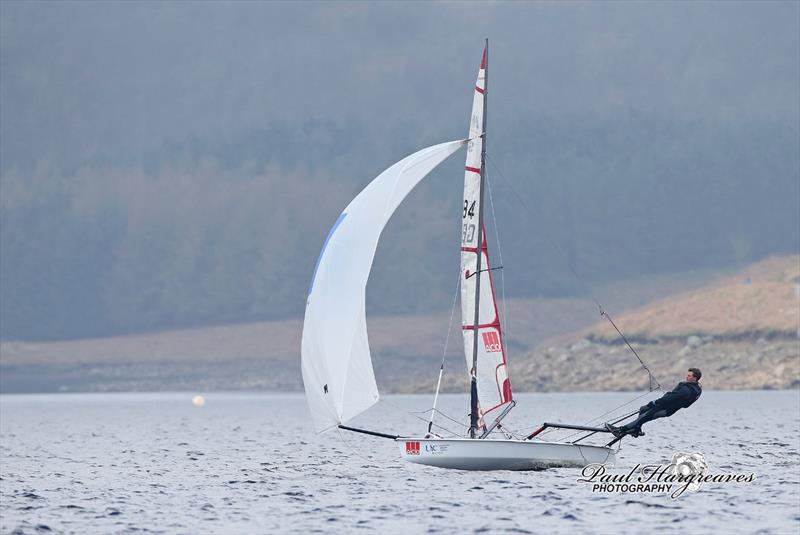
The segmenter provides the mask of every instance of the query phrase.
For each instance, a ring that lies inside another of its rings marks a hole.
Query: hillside
[[[791,336],[797,334],[800,315],[800,257],[772,257],[752,265],[733,276],[724,278],[704,288],[663,299],[642,308],[620,315],[617,319],[629,337],[648,341],[685,338],[691,335],[709,335],[725,339]],[[599,324],[588,330],[588,337],[607,342],[616,339],[616,332],[607,324]]]
[[[683,377],[688,367],[699,367],[704,373],[703,384],[709,388],[729,389],[795,388],[800,386],[800,256],[772,257],[752,265],[732,276],[723,277],[702,288],[668,297],[619,315],[613,319],[665,387],[670,387]],[[578,390],[647,388],[648,379],[632,352],[624,345],[611,324],[603,321],[569,336],[554,339],[548,344],[517,359],[513,366],[517,387],[526,390]]]

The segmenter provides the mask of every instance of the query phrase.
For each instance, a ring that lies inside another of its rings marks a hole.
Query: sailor
[[[656,419],[670,416],[682,408],[687,408],[700,398],[702,391],[699,381],[703,373],[697,368],[689,368],[685,381],[679,383],[672,391],[668,392],[658,399],[650,402],[640,408],[638,418],[634,421],[618,428],[606,422],[605,426],[615,437],[620,438],[628,434],[638,437],[644,434],[641,427],[644,423]]]

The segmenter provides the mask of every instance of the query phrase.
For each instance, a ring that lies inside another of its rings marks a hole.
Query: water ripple
[[[667,462],[676,450],[704,452],[712,472],[755,474],[754,483],[704,486],[673,501],[666,494],[594,493],[585,485],[578,485],[579,470],[477,473],[441,470],[400,462],[393,441],[335,433],[317,436],[310,427],[304,400],[296,395],[252,394],[208,394],[205,408],[196,409],[187,394],[0,396],[0,533],[232,533],[267,532],[280,524],[282,532],[475,533],[685,533],[688,525],[697,533],[754,531],[769,534],[797,533],[800,527],[796,504],[800,501],[797,396],[795,392],[706,393],[700,403],[667,419],[648,424],[646,439],[626,441],[618,456],[618,473],[637,465]],[[615,407],[627,394],[519,395],[520,405],[508,416],[508,428],[528,428],[545,415],[565,421],[585,421],[585,407]],[[413,432],[418,424],[413,417],[379,405],[360,422],[360,427]],[[431,399],[419,396],[396,396],[392,404],[422,411]],[[444,411],[463,412],[463,396],[440,397]],[[749,441],[756,428],[761,434]]]

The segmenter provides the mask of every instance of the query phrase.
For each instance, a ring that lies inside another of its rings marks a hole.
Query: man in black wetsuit
[[[616,427],[608,423],[604,425],[615,437],[620,438],[628,434],[637,437],[644,434],[641,427],[644,423],[656,419],[670,416],[680,409],[689,407],[701,396],[702,389],[698,382],[702,375],[701,371],[697,368],[689,368],[685,382],[680,382],[672,391],[668,392],[658,399],[650,402],[640,408],[639,415],[636,420],[623,426]]]

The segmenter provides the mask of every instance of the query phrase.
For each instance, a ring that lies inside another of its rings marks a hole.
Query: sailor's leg
[[[641,426],[645,423],[657,419],[661,418],[666,416],[666,410],[659,410],[653,409],[648,411],[637,419],[634,423],[629,424],[629,428],[629,432],[640,433],[641,431]],[[627,428],[628,426],[624,426]]]
[[[662,417],[666,415],[665,411],[656,409],[655,407],[645,406],[640,409],[640,415],[636,420],[620,427],[619,430],[625,433],[629,433],[635,430],[641,430],[641,426],[648,421]]]

